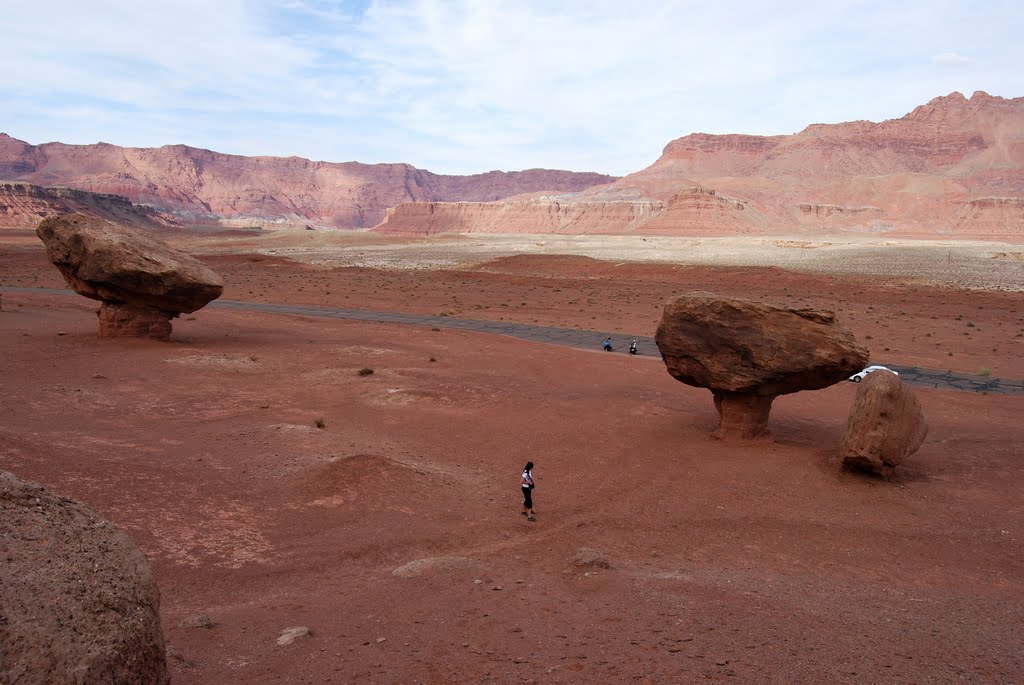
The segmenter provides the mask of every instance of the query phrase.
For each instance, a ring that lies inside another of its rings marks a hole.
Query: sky
[[[0,130],[27,142],[107,143],[137,147],[184,144],[233,154],[291,156],[334,162],[405,162],[437,173],[462,174],[544,168],[626,175],[652,164],[670,140],[692,133],[791,134],[810,124],[897,118],[937,96],[979,90],[1005,97],[1024,96],[1024,11],[1019,1],[959,0],[740,1],[598,0],[4,0],[0,20]]]

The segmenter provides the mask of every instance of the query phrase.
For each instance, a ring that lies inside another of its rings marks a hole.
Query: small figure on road
[[[634,355],[638,354],[637,342],[634,338],[631,342],[628,350],[630,355]]]
[[[612,351],[611,337],[609,336],[603,341],[602,346],[605,351]]]
[[[535,514],[533,510],[532,491],[535,486],[534,479],[532,475],[532,470],[535,464],[531,461],[525,465],[522,475],[521,486],[524,500],[522,514],[527,516],[529,521],[536,521]]]

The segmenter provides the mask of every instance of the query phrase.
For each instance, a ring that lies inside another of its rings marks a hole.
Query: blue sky
[[[181,143],[234,154],[296,156],[325,161],[406,162],[434,172],[462,174],[541,167],[626,175],[650,165],[669,141],[692,132],[773,134],[797,132],[808,124],[895,118],[938,95],[979,90],[1006,97],[1024,96],[1024,12],[1017,1],[867,0],[805,2],[601,0],[364,0],[357,2],[308,0],[5,0],[0,20],[0,130],[28,142],[109,143],[142,147]]]

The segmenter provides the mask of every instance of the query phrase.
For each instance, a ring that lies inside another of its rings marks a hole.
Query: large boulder
[[[928,432],[928,425],[919,401],[911,389],[901,382],[896,374],[879,371],[866,376],[860,384],[848,421],[841,448],[843,463],[846,467],[888,477],[903,460],[919,449]]]
[[[198,260],[169,246],[145,232],[82,214],[66,214],[42,220],[35,232],[45,244],[48,258],[60,270],[69,286],[81,295],[103,301],[98,313],[101,337],[133,336],[167,339],[171,331],[171,319],[182,313],[194,312],[220,296],[223,290],[223,281],[215,272]]]
[[[120,684],[164,684],[170,681],[159,617],[159,594],[147,560],[127,535],[80,502],[53,495],[40,485],[22,482],[9,473],[0,471],[0,683],[47,683],[51,685]]]
[[[719,438],[749,439],[765,436],[772,402],[778,395],[827,387],[862,369],[868,360],[868,351],[856,343],[851,333],[837,323],[833,313],[819,310],[784,308],[736,298],[724,298],[710,293],[694,292],[667,303],[655,337],[669,373],[682,383],[711,390],[720,419],[719,425],[712,435]]]

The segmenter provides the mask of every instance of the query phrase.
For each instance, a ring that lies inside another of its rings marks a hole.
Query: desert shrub
[[[992,372],[990,368],[986,367],[982,367],[978,370],[977,374],[981,376],[991,376]]]
[[[374,374],[374,369],[367,367],[363,367],[357,371],[359,376],[366,376]]]
[[[327,426],[323,417],[322,417],[315,419],[314,425],[319,429],[323,429]]]

